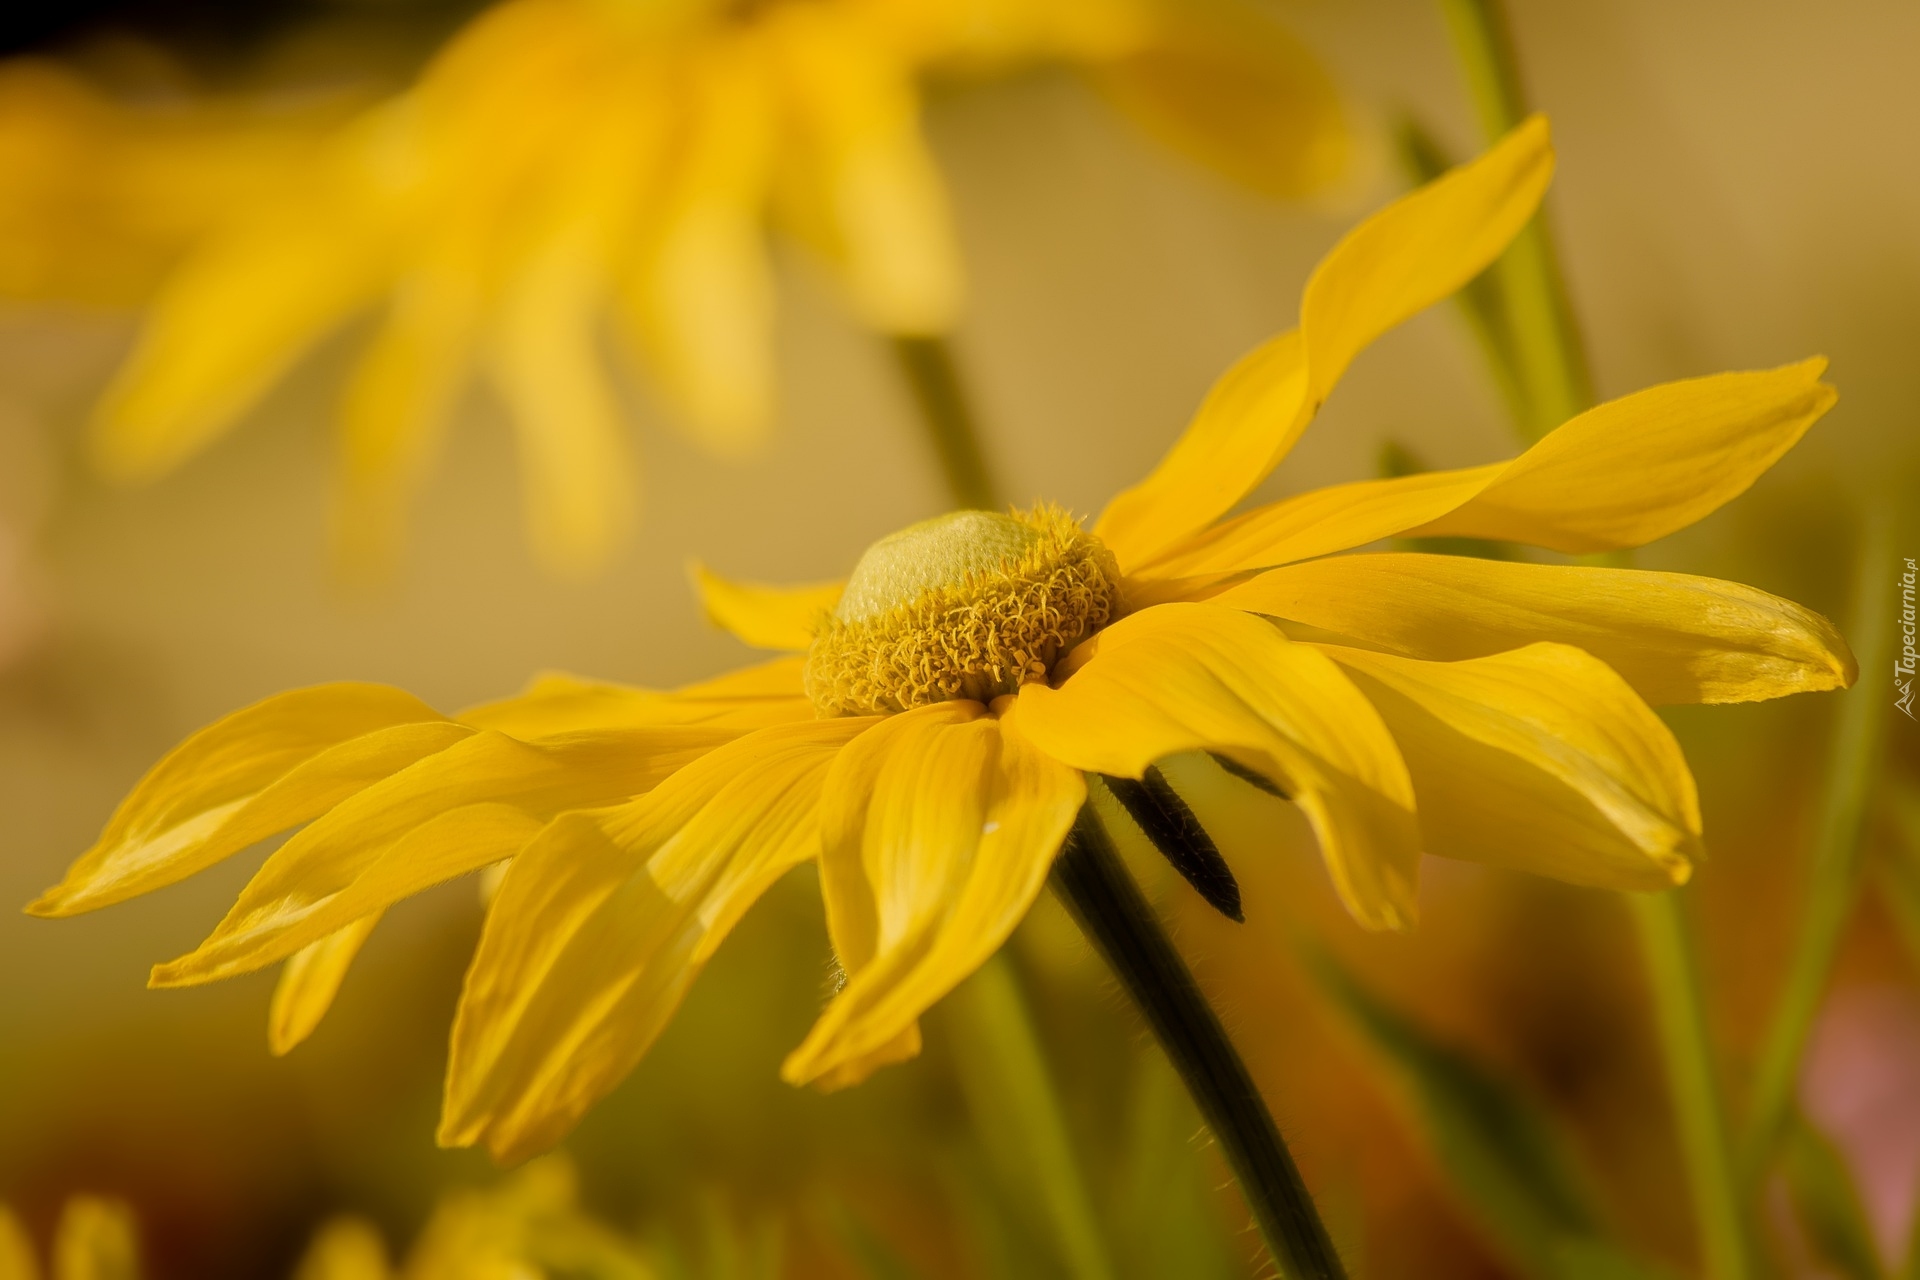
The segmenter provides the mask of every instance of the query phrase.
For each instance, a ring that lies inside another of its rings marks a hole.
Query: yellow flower
[[[53,1280],[138,1280],[141,1272],[137,1226],[131,1209],[121,1201],[85,1195],[71,1197],[64,1206],[54,1236],[51,1254]],[[0,1203],[0,1280],[36,1280],[42,1274],[26,1231],[6,1205]]]
[[[1745,490],[1834,402],[1817,362],[1661,385],[1580,414],[1515,459],[1461,470],[1340,485],[1228,515],[1279,462],[1362,347],[1484,269],[1534,212],[1553,167],[1547,126],[1536,118],[1480,159],[1389,206],[1344,237],[1308,280],[1298,328],[1269,341],[1225,374],[1159,467],[1111,503],[1089,532],[1056,510],[946,515],[876,542],[845,582],[783,591],[700,575],[710,615],[751,643],[792,655],[673,693],[546,676],[521,696],[445,717],[395,689],[340,684],[282,694],[199,732],[154,769],[36,913],[65,916],[147,892],[300,822],[199,950],[153,970],[154,986],[202,983],[290,959],[275,1006],[278,1048],[312,1025],[377,913],[404,894],[511,857],[466,981],[454,1032],[440,1140],[518,1157],[552,1143],[636,1063],[731,925],[778,876],[817,858],[830,932],[846,980],[782,1071],[792,1083],[847,1084],[918,1049],[918,1017],[1000,946],[1033,902],[1096,774],[1137,779],[1167,755],[1204,750],[1293,798],[1312,825],[1336,890],[1358,922],[1375,929],[1411,923],[1421,853],[1503,864],[1590,885],[1656,890],[1685,880],[1701,837],[1694,783],[1675,740],[1647,703],[1746,701],[1849,684],[1853,661],[1829,623],[1796,605],[1737,584],[1671,573],[1402,553],[1337,554],[1400,535],[1493,538],[1578,554],[1639,545],[1691,523]]]
[[[589,1217],[578,1205],[577,1179],[570,1164],[554,1155],[529,1165],[493,1189],[455,1192],[443,1197],[400,1268],[392,1267],[378,1229],[358,1218],[344,1217],[325,1224],[315,1236],[294,1275],[294,1280],[531,1280],[551,1274],[588,1275],[607,1280],[648,1280],[657,1274],[636,1245]]]
[[[131,480],[163,473],[233,425],[310,347],[357,314],[380,314],[342,396],[340,535],[349,558],[379,557],[391,544],[407,498],[436,451],[450,408],[471,377],[485,378],[510,411],[524,465],[527,512],[537,548],[560,569],[591,569],[626,525],[633,501],[619,407],[598,352],[608,313],[702,445],[734,455],[757,445],[771,413],[773,293],[764,224],[770,216],[823,256],[855,316],[883,333],[928,336],[950,327],[961,303],[961,273],[940,176],[918,128],[920,79],[1053,58],[1088,67],[1117,101],[1186,150],[1261,187],[1294,194],[1323,184],[1342,164],[1346,139],[1327,77],[1291,40],[1231,5],[1201,11],[1159,0],[766,0],[505,0],[462,31],[409,90],[336,129],[314,154],[200,242],[159,291],[140,341],[98,408],[96,449],[106,471]],[[204,170],[140,156],[165,198],[196,191]],[[94,172],[95,157],[63,153],[59,172]],[[58,237],[36,261],[85,258]]]

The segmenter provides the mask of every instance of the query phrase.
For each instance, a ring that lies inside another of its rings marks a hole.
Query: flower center
[[[988,700],[1045,678],[1056,659],[1074,644],[1113,620],[1118,610],[1118,569],[1111,552],[1061,510],[1042,506],[1017,516],[965,510],[922,522],[873,543],[858,562],[834,613],[815,636],[806,667],[806,691],[822,715],[887,714],[950,699]]]

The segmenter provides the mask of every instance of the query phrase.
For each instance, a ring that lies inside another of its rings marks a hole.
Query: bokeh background
[[[512,443],[496,403],[468,396],[391,584],[342,585],[325,543],[332,409],[347,351],[329,343],[229,436],[157,484],[119,489],[88,473],[80,428],[136,327],[131,310],[14,301],[0,308],[0,902],[23,903],[54,881],[148,764],[191,728],[280,688],[343,678],[395,682],[448,709],[512,691],[542,668],[661,686],[720,672],[750,655],[701,619],[684,577],[689,555],[754,580],[831,577],[877,536],[941,509],[945,493],[887,349],[834,305],[814,263],[781,251],[778,432],[762,457],[719,463],[688,445],[640,388],[625,404],[643,455],[641,526],[599,578],[565,583],[542,572],[523,539]],[[1920,556],[1920,9],[1891,0],[1512,3],[1514,38],[1533,98],[1552,116],[1561,163],[1550,205],[1599,393],[1826,353],[1841,403],[1748,497],[1641,555],[1640,564],[1739,579],[1847,620],[1862,514],[1896,512],[1896,554]],[[111,1193],[135,1206],[154,1278],[283,1276],[320,1219],[350,1208],[407,1241],[443,1189],[493,1179],[484,1157],[431,1145],[446,1032],[480,910],[470,881],[404,904],[374,938],[317,1035],[284,1060],[265,1052],[266,975],[188,991],[145,992],[146,966],[192,947],[258,859],[249,857],[164,893],[70,922],[0,912],[0,1193],[42,1241],[70,1192]],[[1362,140],[1358,173],[1340,192],[1307,205],[1267,201],[1144,139],[1073,75],[1043,70],[934,92],[924,122],[947,176],[968,272],[970,302],[954,343],[1008,493],[1093,510],[1157,459],[1220,370],[1292,320],[1305,273],[1357,214],[1403,188],[1388,138],[1411,112],[1461,156],[1478,149],[1470,106],[1437,10],[1423,0],[1277,0],[1267,7],[1327,61]],[[1362,935],[1335,905],[1302,826],[1282,804],[1196,776],[1195,798],[1243,879],[1249,923],[1233,926],[1163,875],[1156,888],[1185,950],[1227,1018],[1360,1274],[1414,1278],[1514,1274],[1460,1202],[1397,1081],[1300,969],[1299,936],[1310,935],[1435,1036],[1488,1062],[1567,1123],[1619,1235],[1689,1274],[1694,1250],[1628,919],[1614,899],[1478,868],[1428,862],[1420,931],[1404,939]],[[788,1090],[775,1067],[812,1019],[829,974],[817,896],[799,875],[753,913],[640,1071],[569,1140],[587,1202],[608,1221],[685,1239],[716,1268],[717,1238],[778,1234],[787,1275],[854,1275],[832,1224],[849,1209],[920,1275],[995,1275],[989,1166],[941,1023],[924,1058],[832,1097]],[[1823,752],[1840,696],[1672,714],[1701,783],[1710,860],[1691,889],[1716,1033],[1737,1095],[1774,999],[1799,908]],[[7,26],[12,53],[62,57],[117,85],[390,85],[402,81],[463,11],[382,3],[267,9],[150,2]],[[1176,1164],[1221,1243],[1220,1275],[1252,1274],[1253,1241],[1216,1158],[1156,1077],[1150,1046],[1066,920],[1049,904],[1028,924],[1021,952],[1082,1157],[1110,1213],[1154,1191],[1137,1173]],[[1802,1102],[1849,1161],[1890,1266],[1900,1261],[1920,1184],[1920,984],[1907,941],[1870,876],[1802,1080]],[[1267,490],[1267,497],[1373,474],[1388,440],[1441,467],[1507,456],[1512,438],[1483,356],[1456,311],[1440,306],[1369,350]],[[1894,715],[1884,768],[1916,778],[1920,730]],[[1173,1141],[1143,1165],[1161,1112]],[[1875,671],[1851,697],[1892,695]],[[1870,857],[1899,840],[1875,820]]]

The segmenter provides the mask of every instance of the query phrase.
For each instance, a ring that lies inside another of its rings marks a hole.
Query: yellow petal
[[[372,1223],[355,1217],[344,1216],[330,1220],[318,1230],[294,1273],[293,1280],[389,1280],[393,1275],[382,1234]]]
[[[1236,11],[1232,18],[1194,15],[1164,22],[1154,38],[1125,55],[1099,64],[1091,74],[1102,90],[1150,133],[1235,181],[1262,193],[1290,199],[1316,191],[1338,176],[1347,163],[1348,137],[1334,83],[1308,50],[1276,25]]]
[[[419,271],[399,284],[384,322],[363,352],[343,396],[340,426],[340,489],[335,517],[335,540],[344,563],[356,571],[381,572],[389,566],[402,532],[405,505],[421,482],[443,436],[448,414],[468,372],[479,319],[479,282],[466,273],[443,269]]]
[[[1044,752],[1080,770],[1138,778],[1157,760],[1187,750],[1218,752],[1271,779],[1295,799],[1313,826],[1335,887],[1356,919],[1369,928],[1405,928],[1415,919],[1418,853],[1412,785],[1392,739],[1374,710],[1338,667],[1312,647],[1289,642],[1272,624],[1240,612],[1207,604],[1166,604],[1133,614],[1096,635],[1074,655],[1078,665],[1059,688],[1028,684],[1019,697],[1024,730]]]
[[[54,1280],[137,1280],[141,1273],[137,1220],[130,1206],[116,1199],[82,1195],[70,1198],[63,1209],[55,1233],[52,1255]]]
[[[341,683],[281,693],[233,714],[194,734],[157,764],[119,807],[93,848],[76,860],[61,883],[27,908],[32,914],[61,917],[107,905],[177,881],[273,833],[307,820],[373,781],[449,744],[467,733],[412,696],[387,686]]]
[[[277,1056],[286,1054],[310,1035],[328,1010],[356,954],[383,914],[376,911],[295,952],[286,962],[269,1006],[268,1031],[270,1051]]]
[[[770,177],[773,119],[766,72],[751,41],[726,42],[685,69],[686,99],[681,107],[687,134],[675,156],[678,168],[652,211],[657,221],[620,295],[631,329],[667,395],[691,421],[697,441],[727,456],[741,456],[762,444],[772,415],[774,286],[762,218]]]
[[[788,586],[736,582],[719,576],[697,561],[690,563],[690,573],[708,619],[754,648],[801,653],[808,649],[822,620],[832,612],[844,589],[844,581]]]
[[[779,877],[817,848],[815,813],[821,781],[836,752],[873,722],[845,718],[765,730],[721,748],[638,800],[615,808],[562,815],[520,854],[504,879],[467,979],[455,1028],[440,1140],[444,1146],[484,1141],[497,1158],[514,1161],[556,1142],[584,1112],[632,1069],[664,1025],[705,961],[746,909]]]
[[[847,1084],[911,1048],[918,1016],[973,972],[1007,939],[1043,886],[1055,853],[1086,797],[1080,774],[1044,756],[1021,734],[1014,716],[995,720],[977,703],[949,702],[891,717],[847,749],[828,776],[821,814],[823,888],[831,882],[829,923],[847,982],[781,1069],[789,1083]]]
[[[1231,509],[1269,474],[1298,438],[1354,356],[1381,334],[1457,289],[1490,263],[1531,217],[1551,176],[1553,158],[1545,119],[1535,116],[1482,156],[1388,206],[1349,232],[1321,263],[1305,287],[1298,333],[1283,334],[1242,360],[1217,383],[1179,441],[1146,480],[1113,499],[1095,529],[1128,570],[1147,562]]]
[[[735,731],[679,726],[635,731],[578,734],[527,744],[490,730],[475,734],[354,795],[287,841],[255,874],[223,921],[193,953],[153,969],[151,986],[177,986],[211,981],[272,963],[362,916],[411,893],[514,854],[544,820],[564,810],[615,804],[656,786],[664,777],[738,735]]]
[[[1263,507],[1199,535],[1143,571],[1157,578],[1242,572],[1329,554],[1392,536],[1463,536],[1525,542],[1575,554],[1641,545],[1691,524],[1740,494],[1785,453],[1835,401],[1833,389],[1817,381],[1826,362],[1817,358],[1769,371],[1731,373],[1655,386],[1577,415],[1510,462],[1325,488]]]
[[[804,658],[782,658],[678,690],[662,691],[589,680],[561,673],[547,673],[538,677],[523,694],[464,710],[457,719],[476,728],[493,729],[524,739],[591,730],[625,729],[674,724],[703,724],[747,730],[814,717],[815,712],[803,688]]]
[[[103,396],[93,422],[96,461],[109,475],[132,480],[152,478],[197,451],[235,422],[307,349],[376,296],[388,272],[388,246],[361,200],[369,169],[403,120],[396,111],[371,112],[322,151],[308,180],[204,243],[170,278],[153,302],[136,348]]]
[[[8,1206],[0,1202],[0,1280],[40,1280],[40,1272],[30,1238],[18,1218]]]
[[[621,414],[605,378],[598,352],[599,317],[606,267],[586,229],[574,228],[555,234],[526,259],[498,304],[487,367],[510,411],[520,451],[528,524],[536,550],[558,572],[581,577],[599,569],[629,526],[634,506],[632,467]]]
[[[769,28],[782,64],[791,133],[783,147],[782,206],[793,229],[826,255],[838,269],[849,302],[864,323],[887,332],[930,335],[948,330],[957,319],[964,287],[942,176],[919,130],[917,93],[908,67],[860,24],[826,6],[790,6]]]
[[[1663,572],[1491,561],[1459,556],[1389,553],[1321,559],[1270,570],[1210,600],[1304,625],[1351,645],[1446,662],[1496,654],[1542,640],[1574,645],[1603,661],[1650,703],[1750,701],[1851,685],[1856,670],[1845,642],[1827,620],[1791,602],[1730,581]]]
[[[1405,756],[1415,787],[1427,852],[1535,872],[1577,884],[1617,889],[1663,889],[1687,880],[1701,830],[1695,785],[1674,736],[1619,676],[1598,659],[1571,646],[1543,643],[1488,657],[1441,664],[1327,645],[1324,650],[1349,669],[1386,720]]]

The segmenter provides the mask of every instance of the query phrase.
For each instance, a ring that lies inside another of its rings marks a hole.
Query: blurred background
[[[841,572],[873,538],[944,508],[947,494],[887,345],[850,317],[809,255],[776,240],[778,402],[764,450],[722,462],[690,443],[640,379],[621,383],[620,416],[636,447],[637,518],[597,577],[549,575],[524,537],[514,441],[501,405],[482,389],[463,395],[390,577],[343,582],[328,547],[334,409],[356,330],[319,344],[227,435],[151,485],[109,485],[89,465],[85,422],[139,328],[140,302],[104,285],[164,266],[165,231],[112,272],[76,216],[68,295],[18,275],[0,324],[0,902],[23,903],[56,880],[147,766],[193,727],[282,688],[343,678],[397,683],[446,710],[510,692],[544,668],[660,687],[722,672],[750,654],[702,620],[684,576],[690,555],[749,580],[816,580]],[[1829,355],[1840,406],[1742,500],[1640,555],[1640,565],[1737,578],[1850,623],[1862,524],[1873,509],[1895,515],[1894,555],[1920,556],[1920,78],[1920,10],[1897,2],[1511,3],[1513,38],[1532,98],[1551,115],[1561,162],[1549,208],[1601,397],[1680,377]],[[1425,0],[1272,0],[1260,7],[1322,60],[1342,98],[1355,146],[1346,180],[1306,201],[1259,195],[1143,135],[1069,67],[1040,66],[928,88],[923,125],[945,180],[968,285],[952,346],[1007,496],[1092,511],[1153,463],[1227,364],[1294,319],[1306,272],[1355,218],[1406,187],[1392,138],[1410,116],[1461,157],[1481,142],[1440,9]],[[288,1275],[317,1224],[342,1210],[369,1216],[398,1250],[447,1189],[494,1182],[485,1156],[432,1146],[446,1034],[481,907],[468,880],[404,903],[371,942],[314,1039],[280,1060],[265,1051],[266,975],[186,991],[144,991],[146,966],[192,948],[258,861],[252,854],[166,892],[69,922],[0,912],[0,1189],[42,1249],[72,1193],[127,1201],[155,1279]],[[1358,1274],[1393,1278],[1527,1274],[1453,1175],[1459,1158],[1365,1018],[1300,960],[1320,948],[1396,1016],[1556,1122],[1610,1235],[1677,1274],[1700,1274],[1630,923],[1617,899],[1477,867],[1427,862],[1421,928],[1409,937],[1365,936],[1338,909],[1302,825],[1286,806],[1192,768],[1191,794],[1243,881],[1248,924],[1236,927],[1141,859],[1186,954],[1226,1017]],[[939,1020],[924,1057],[841,1095],[791,1091],[776,1074],[827,990],[829,959],[815,891],[799,873],[751,914],[645,1063],[567,1142],[585,1202],[604,1222],[672,1245],[693,1275],[1068,1275],[1028,1233]],[[105,97],[175,112],[246,102],[255,139],[310,129],[402,84],[479,6],[378,0],[250,5],[141,0],[13,14],[0,22],[0,141],[40,102],[19,76],[53,67]],[[1019,953],[1089,1185],[1118,1238],[1176,1214],[1183,1224],[1120,1254],[1126,1275],[1255,1275],[1257,1246],[1225,1172],[1117,991],[1050,901],[1026,925]],[[1713,1030],[1733,1097],[1745,1089],[1799,923],[1833,725],[1847,699],[1893,696],[1876,670],[1852,694],[1670,713],[1700,781],[1710,859],[1690,889]],[[1898,804],[1866,816],[1863,882],[1799,1085],[1800,1105],[1848,1172],[1882,1268],[1902,1266],[1920,1187],[1920,1002]],[[1459,312],[1436,307],[1364,354],[1264,496],[1374,475],[1389,441],[1436,467],[1480,463],[1516,449],[1495,382]],[[1872,765],[1878,796],[1920,781],[1920,730],[1895,713]],[[1843,1274],[1777,1193],[1767,1227],[1798,1274]],[[207,165],[213,207],[242,164]],[[71,163],[105,174],[113,156],[81,147]]]

